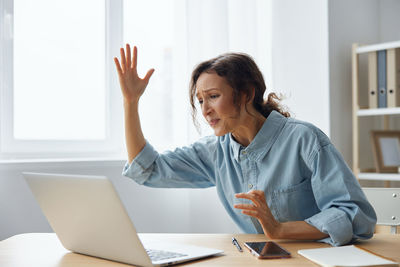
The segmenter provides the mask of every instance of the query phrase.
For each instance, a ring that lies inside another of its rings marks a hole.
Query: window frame
[[[117,55],[123,39],[123,0],[105,0],[105,23],[104,27],[105,33],[105,86],[106,116],[105,120],[106,136],[105,140],[19,140],[14,138],[13,111],[13,19],[14,12],[13,7],[13,0],[4,0],[0,2],[0,10],[2,19],[1,24],[3,28],[0,32],[0,64],[1,62],[0,77],[1,81],[0,90],[0,159],[21,158],[30,158],[89,157],[98,157],[100,152],[102,157],[118,157],[123,155],[123,125],[122,98],[118,84],[118,80],[113,60],[113,57]]]

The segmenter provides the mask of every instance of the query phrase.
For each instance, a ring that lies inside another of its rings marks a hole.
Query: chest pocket
[[[313,193],[310,180],[305,180],[299,184],[282,189],[275,190],[272,192],[271,201],[272,202],[271,209],[273,209],[273,213],[278,221],[282,222],[303,220],[312,216],[320,211],[317,206]]]

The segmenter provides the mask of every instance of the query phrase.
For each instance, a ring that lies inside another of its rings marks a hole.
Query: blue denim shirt
[[[329,139],[321,130],[311,124],[283,116],[273,110],[253,140],[247,147],[243,147],[232,138],[231,133],[221,137],[211,136],[205,137],[189,146],[180,148],[160,154],[147,142],[144,148],[131,163],[126,164],[122,174],[141,184],[153,187],[200,188],[215,186],[219,197],[226,210],[238,226],[246,233],[263,233],[261,226],[256,219],[242,213],[232,205],[249,201],[235,198],[235,194],[255,189],[264,191],[267,202],[275,218],[280,222],[293,221],[304,221],[330,236],[322,240],[335,246],[346,244],[356,239],[367,239],[372,237],[376,221],[375,212],[367,200],[357,180]]]

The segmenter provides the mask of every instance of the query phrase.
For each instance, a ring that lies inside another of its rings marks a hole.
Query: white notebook
[[[335,247],[299,250],[298,253],[303,256],[312,261],[322,266],[377,266],[399,266],[398,262],[391,261],[377,255],[371,253],[358,247],[353,245],[348,245],[350,246]]]

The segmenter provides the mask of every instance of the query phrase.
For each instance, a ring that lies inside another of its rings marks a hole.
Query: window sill
[[[105,165],[111,165],[118,166],[123,165],[126,161],[126,159],[119,157],[102,157],[104,158],[96,157],[84,157],[80,158],[43,158],[9,159],[0,159],[0,165],[16,165],[25,164],[29,165],[36,164],[58,164],[62,163],[71,164],[97,164],[102,163]]]

